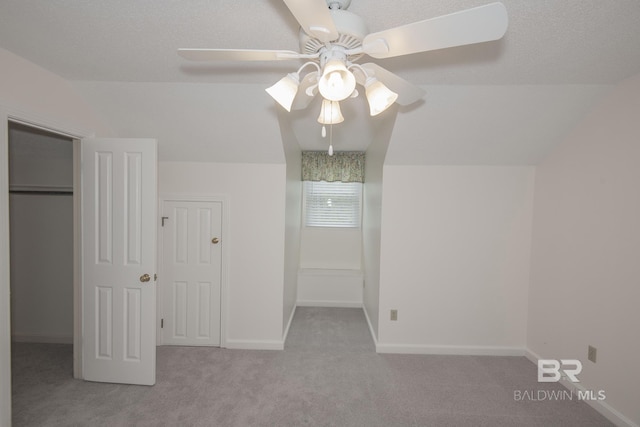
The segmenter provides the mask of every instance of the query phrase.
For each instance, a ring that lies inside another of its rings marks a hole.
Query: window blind
[[[320,182],[304,181],[305,226],[314,227],[348,227],[355,228],[360,227],[362,184],[357,182],[347,183],[318,181]]]

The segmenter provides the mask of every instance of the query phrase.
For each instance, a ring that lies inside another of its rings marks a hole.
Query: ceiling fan
[[[506,8],[502,3],[497,2],[373,33],[369,32],[362,18],[347,10],[352,0],[283,0],[300,25],[300,52],[285,50],[220,49],[179,49],[177,53],[186,59],[196,61],[269,61],[302,59],[307,61],[295,73],[291,73],[266,90],[287,111],[306,108],[318,92],[323,96],[322,108],[318,121],[323,124],[334,124],[344,121],[338,102],[357,95],[356,83],[364,87],[372,116],[379,114],[395,102],[401,105],[409,105],[421,99],[425,91],[374,63],[357,64],[364,54],[374,58],[387,58],[452,47],[498,40],[505,34],[508,23]],[[309,67],[314,69],[301,78],[302,70]]]

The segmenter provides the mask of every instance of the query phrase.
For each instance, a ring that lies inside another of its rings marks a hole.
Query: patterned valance
[[[330,157],[326,151],[311,151],[307,152],[302,152],[302,181],[320,181],[333,182],[337,181],[346,182],[364,182],[365,156],[365,152],[336,152]]]

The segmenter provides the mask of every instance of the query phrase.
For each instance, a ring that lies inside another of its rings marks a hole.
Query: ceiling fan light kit
[[[323,66],[323,73],[318,83],[318,89],[323,98],[333,101],[341,101],[349,97],[355,89],[356,85],[356,79],[352,72],[347,69],[346,65],[343,61],[336,59],[331,59]]]
[[[320,124],[337,124],[343,122],[344,118],[341,112],[339,102],[326,99],[323,99],[320,114],[317,120]]]
[[[265,90],[273,99],[289,112],[290,112],[296,95],[300,85],[300,74],[304,68],[310,65],[315,66],[317,70],[317,74],[319,74],[320,68],[315,62],[307,62],[301,66],[296,73],[290,73],[275,84]],[[307,93],[309,97],[314,95]]]
[[[216,60],[239,61],[265,61],[303,59],[308,61],[295,73],[290,73],[265,91],[286,110],[306,108],[317,93],[321,94],[323,101],[318,122],[331,125],[344,121],[338,102],[357,95],[356,83],[364,86],[371,116],[376,116],[394,104],[409,105],[421,99],[425,91],[374,63],[360,65],[355,62],[365,55],[375,58],[388,58],[446,48],[493,41],[502,38],[507,30],[508,18],[505,6],[497,2],[373,33],[369,32],[362,18],[346,10],[352,0],[283,0],[300,25],[300,52],[281,50],[217,49],[179,49],[178,53],[186,59],[197,61]],[[301,71],[311,63],[317,69],[300,79]],[[300,85],[305,89],[303,97],[297,96]]]
[[[386,110],[388,108],[398,99],[398,94],[392,91],[374,77],[368,77],[365,84],[365,92],[370,108],[370,115],[375,116]]]
[[[290,73],[284,77],[271,87],[265,89],[268,94],[285,109],[289,112],[291,111],[291,107],[297,93],[300,83],[298,74]]]

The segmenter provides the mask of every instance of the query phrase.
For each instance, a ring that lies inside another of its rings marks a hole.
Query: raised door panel
[[[163,205],[163,216],[167,218],[163,232],[163,266],[165,270],[161,279],[164,288],[163,321],[164,325],[162,335],[164,344],[215,346],[220,345],[221,258],[222,252],[221,240],[222,212],[221,202],[170,201],[165,201]]]

